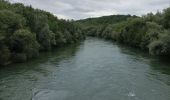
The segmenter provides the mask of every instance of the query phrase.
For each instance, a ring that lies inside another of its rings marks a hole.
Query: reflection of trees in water
[[[150,56],[146,51],[146,53],[138,49],[133,48],[122,45],[118,45],[119,48],[121,53],[128,55],[127,57],[131,59],[134,59],[139,61],[139,62],[143,61],[149,65],[151,69],[152,72],[150,72],[151,75],[157,79],[164,82],[165,83],[169,85],[170,85],[170,59],[161,57]]]
[[[147,63],[146,60],[147,61],[152,57],[148,55],[150,54],[146,53],[148,52],[142,51],[139,49],[133,47],[125,46],[127,45],[117,44],[118,48],[119,46],[120,51],[122,54],[126,54],[129,59],[132,59],[140,61],[145,61],[145,63]]]
[[[77,44],[68,45],[64,47],[54,50],[51,52],[50,52],[47,54],[49,59],[48,59],[50,62],[51,63],[57,64],[58,62],[64,59],[69,59],[69,58],[74,56],[78,50],[80,48],[78,48],[80,44],[81,43],[77,43]]]
[[[153,70],[156,70],[162,72],[163,74],[167,74],[170,75],[170,59],[161,57],[150,56],[147,52],[144,52],[140,50],[135,48],[129,47],[122,45],[118,45],[118,46],[120,49],[121,53],[123,53],[129,55],[128,57],[130,57],[134,59],[135,58],[139,60],[140,61],[142,61],[142,59],[146,61],[146,60],[149,61],[149,64]]]
[[[170,75],[170,60],[169,59],[161,58],[157,59],[159,58],[155,59],[152,59],[150,62],[150,66],[151,64],[152,69],[160,71],[164,74]]]
[[[52,71],[57,70],[57,64],[61,61],[65,59],[69,59],[69,58],[74,56],[80,44],[71,44],[71,45],[63,47],[60,48],[47,53],[41,53],[41,56],[40,54],[39,58],[26,62],[27,63],[14,64],[4,67],[3,66],[0,70],[0,92],[3,91],[0,95],[0,97],[9,99],[10,97],[14,98],[23,97],[20,99],[24,100],[24,96],[30,97],[31,99],[31,92],[35,85],[38,84],[43,81],[43,78],[49,79],[52,74]],[[11,96],[6,96],[9,94]],[[20,92],[23,91],[25,92]],[[17,96],[19,97],[16,97]]]
[[[162,81],[167,84],[170,85],[170,61],[166,60],[168,59],[164,60],[164,58],[159,58],[161,59],[152,59],[150,62],[150,64],[151,68],[157,72],[156,74],[153,74],[154,77],[161,81]],[[161,73],[163,74],[160,74]]]
[[[57,49],[47,53],[41,53],[39,57],[35,59],[30,59],[32,60],[24,63],[13,64],[8,66],[2,67],[0,69],[0,80],[3,79],[5,79],[5,77],[15,76],[20,75],[24,75],[21,77],[25,77],[31,80],[31,79],[35,78],[36,81],[36,78],[32,76],[37,76],[32,74],[38,73],[42,75],[43,76],[47,76],[50,72],[50,67],[54,67],[54,63],[56,67],[58,65],[56,64],[62,60],[67,58],[68,59],[73,56],[74,56],[77,50],[78,50],[78,46],[81,44],[77,43],[77,44],[66,45],[65,47],[61,47]]]

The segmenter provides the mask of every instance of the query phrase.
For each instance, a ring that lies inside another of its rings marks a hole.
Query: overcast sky
[[[82,19],[90,17],[95,17],[107,15],[120,14],[126,14],[137,15],[139,16],[145,14],[149,12],[153,12],[154,13],[159,10],[161,11],[161,10],[170,6],[170,0],[10,0],[8,1],[15,2],[20,2],[25,4],[26,5],[31,5],[35,8],[43,9],[52,13],[60,18],[69,19]]]

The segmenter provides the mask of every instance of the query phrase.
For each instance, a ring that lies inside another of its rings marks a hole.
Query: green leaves
[[[158,40],[154,41],[149,45],[149,50],[150,54],[154,55],[163,56],[161,55],[166,56],[170,56],[170,35],[167,35],[167,34],[163,36]]]
[[[91,18],[83,20],[80,20],[76,22],[77,24],[82,26],[85,31],[85,32],[87,35],[100,37],[107,39],[111,39],[118,42],[123,43],[127,45],[142,49],[143,50],[147,50],[150,54],[154,55],[158,55],[170,56],[170,11],[170,7],[161,12],[157,12],[156,14],[150,13],[146,15],[141,17],[121,15],[115,15],[102,17],[96,18]]]
[[[8,10],[0,10],[0,32],[6,34],[6,36],[9,36],[18,29],[22,28],[23,27],[25,23],[25,19],[21,16]]]
[[[14,62],[22,62],[27,61],[27,60],[38,56],[39,55],[39,51],[48,51],[52,49],[50,48],[61,46],[70,43],[74,43],[78,41],[79,40],[83,39],[84,35],[81,32],[79,27],[77,26],[71,21],[60,20],[52,14],[38,9],[35,9],[30,6],[23,6],[25,5],[19,3],[13,4],[9,3],[9,2],[4,0],[0,0],[0,65],[3,64],[3,65],[11,61]]]
[[[163,20],[164,24],[163,22],[165,28],[170,29],[170,7],[164,10],[164,22]]]
[[[19,29],[21,30],[17,30],[10,38],[10,48],[12,52],[14,55],[15,57],[15,54],[21,54],[21,53],[26,56],[26,59],[28,59],[38,56],[39,50],[39,45],[37,41],[36,42],[36,38],[35,34],[34,34],[29,31],[24,29]]]
[[[0,39],[0,65],[5,65],[9,63],[10,61],[11,54],[10,51],[6,45],[2,44],[2,41]]]

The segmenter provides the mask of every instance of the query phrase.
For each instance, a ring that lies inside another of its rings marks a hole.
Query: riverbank
[[[167,8],[160,12],[155,13],[157,14],[149,13],[140,17],[136,16],[124,15],[114,15],[101,17],[95,18],[90,18],[76,21],[76,24],[80,25],[85,33],[90,36],[100,37],[105,39],[109,39],[132,47],[138,48],[144,51],[147,51],[150,55],[163,56],[169,57],[170,55],[170,23],[169,25],[170,19],[170,8]]]
[[[23,63],[19,64],[13,64],[8,67],[0,68],[0,98],[6,100],[31,100],[29,99],[38,100],[60,99],[69,100],[101,100],[105,99],[110,100],[126,100],[124,99],[133,100],[169,100],[170,98],[170,79],[170,62],[164,62],[154,57],[151,57],[147,54],[139,50],[120,45],[101,39],[88,37],[86,40],[77,45],[71,45],[67,47],[61,48],[57,51],[46,53],[41,54],[40,58]]]
[[[25,62],[31,59],[38,57],[40,52],[47,52],[54,48],[60,47],[66,45],[79,42],[85,38],[85,36],[81,31],[80,27],[74,24],[73,21],[69,20],[58,19],[58,18],[49,12],[44,11],[39,9],[32,8],[31,6],[25,6],[24,4],[18,3],[10,3],[9,1],[5,0],[0,0],[0,65],[6,65],[10,63],[16,63]]]

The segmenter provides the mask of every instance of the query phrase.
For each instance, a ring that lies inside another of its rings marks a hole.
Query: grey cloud
[[[19,2],[23,3],[27,5],[32,5],[33,7],[42,9],[50,12],[57,16],[68,19],[80,19],[89,17],[93,17],[106,15],[117,14],[127,14],[138,15],[142,15],[149,12],[156,12],[157,10],[161,10],[165,8],[170,6],[170,0],[10,0],[8,1],[15,2]]]
[[[85,12],[90,12],[95,10],[91,9],[83,8],[79,7],[76,7],[73,9],[67,11],[78,12],[82,13]]]

